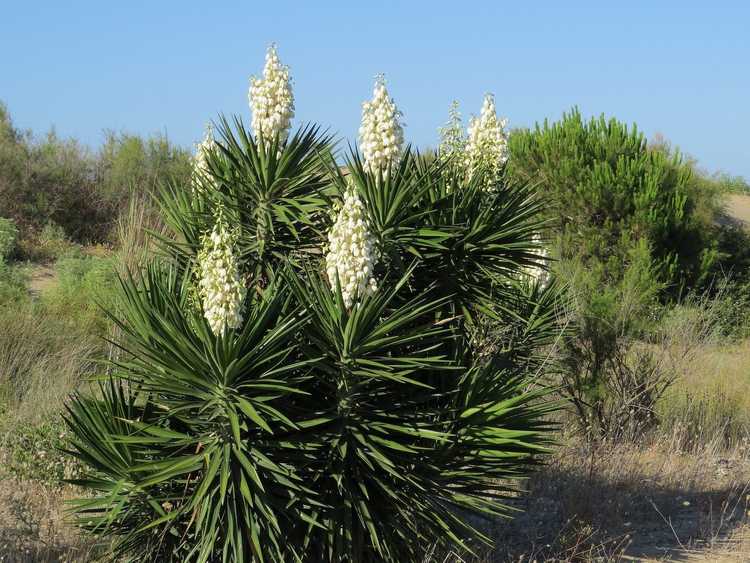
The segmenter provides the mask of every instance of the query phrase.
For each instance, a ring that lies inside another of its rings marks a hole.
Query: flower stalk
[[[400,158],[404,140],[401,119],[401,113],[388,93],[383,75],[377,75],[372,99],[363,103],[362,120],[359,132],[360,146],[364,159],[366,170],[373,174],[380,172],[387,176],[390,166]]]
[[[270,142],[277,138],[281,145],[287,140],[295,109],[289,67],[282,64],[278,56],[275,44],[271,44],[267,51],[262,77],[258,78],[254,76],[250,78],[249,100],[252,113],[252,127],[256,140]]]
[[[338,279],[345,306],[351,308],[356,298],[375,293],[377,285],[373,272],[376,261],[376,242],[367,225],[364,206],[353,184],[349,181],[343,200],[338,209],[335,221],[329,233],[328,239],[329,247],[326,256],[326,269],[328,280],[335,292]]]
[[[204,315],[214,335],[225,335],[228,330],[239,328],[242,322],[242,307],[247,290],[241,280],[239,262],[235,254],[234,248],[236,237],[228,228],[221,210],[217,213],[215,224],[211,233],[204,236],[201,249],[197,257],[198,269],[198,288]]]

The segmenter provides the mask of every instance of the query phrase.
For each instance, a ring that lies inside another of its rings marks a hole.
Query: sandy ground
[[[75,496],[70,488],[56,488],[48,487],[29,481],[18,480],[6,475],[0,478],[0,563],[50,563],[54,562],[81,563],[93,561],[92,546],[67,523],[65,517],[65,501]]]
[[[723,221],[727,222],[737,224],[746,228],[750,229],[750,195],[731,194],[726,199],[726,203],[725,210],[726,216]]]
[[[517,506],[523,511],[513,521],[498,523],[492,534],[498,547],[482,559],[482,563],[549,561],[562,562],[678,561],[693,562],[750,562],[750,462],[744,455],[709,451],[687,454],[674,451],[661,443],[649,447],[624,445],[591,449],[583,445],[564,447],[555,455],[554,459],[528,482],[528,494],[519,496]]]

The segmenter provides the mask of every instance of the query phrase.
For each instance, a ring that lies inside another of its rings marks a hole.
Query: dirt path
[[[724,222],[737,224],[750,230],[750,195],[734,194],[730,194],[726,199],[725,213]]]
[[[58,279],[57,273],[53,266],[49,265],[34,265],[31,270],[28,283],[28,289],[30,294],[33,298],[37,298],[43,293],[56,286]]]

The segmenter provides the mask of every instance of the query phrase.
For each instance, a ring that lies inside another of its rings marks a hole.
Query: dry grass
[[[456,554],[433,556],[427,561],[448,563],[555,562],[682,561],[729,562],[750,561],[750,451],[750,341],[723,345],[710,338],[694,339],[687,329],[696,325],[692,321],[674,328],[688,342],[699,342],[694,349],[686,350],[679,340],[661,348],[670,369],[678,375],[674,384],[657,406],[658,427],[640,440],[587,443],[571,434],[560,437],[561,444],[547,464],[526,483],[527,493],[515,498],[513,505],[521,511],[512,521],[495,523],[488,531],[498,547],[475,558]]]
[[[132,197],[129,202],[128,206],[117,219],[115,233],[119,259],[122,274],[128,271],[137,271],[144,261],[155,249],[154,237],[149,233],[154,233],[164,236],[167,231],[161,219],[156,212],[151,202],[144,197]]]
[[[90,359],[95,349],[95,343],[81,334],[67,323],[41,309],[28,305],[0,308],[0,325],[4,328],[0,332],[0,390],[4,396],[4,402],[26,422],[38,421],[59,410],[64,399],[91,368]]]
[[[676,438],[680,438],[682,450],[697,447],[709,441],[720,439],[725,447],[732,450],[740,449],[746,451],[750,448],[750,340],[727,346],[707,346],[689,362],[684,363],[681,377],[668,392],[658,409],[662,424],[672,430]]]
[[[647,446],[569,443],[561,448],[551,462],[528,481],[528,494],[520,496],[513,504],[524,512],[511,521],[497,523],[491,531],[498,547],[478,560],[482,563],[548,561],[651,561],[692,559],[710,561],[719,554],[750,561],[750,544],[743,538],[749,523],[747,515],[750,487],[750,460],[734,452],[721,452],[710,443],[703,452],[687,454],[671,449],[668,437],[662,437]]]

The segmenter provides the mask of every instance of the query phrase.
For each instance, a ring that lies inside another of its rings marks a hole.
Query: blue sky
[[[478,112],[484,92],[495,92],[499,114],[508,117],[511,126],[528,126],[578,105],[586,116],[604,113],[638,125],[650,137],[658,132],[698,160],[702,168],[750,177],[750,3],[738,1],[518,2],[495,1],[307,2],[79,1],[45,2],[7,0],[0,11],[0,99],[7,104],[17,125],[41,133],[54,126],[60,135],[76,137],[95,148],[102,141],[104,128],[145,134],[162,130],[179,144],[190,145],[201,138],[204,123],[221,113],[249,115],[247,100],[248,76],[261,71],[266,45],[277,42],[282,60],[292,68],[297,108],[296,122],[317,121],[350,140],[355,139],[362,101],[370,96],[374,75],[385,72],[390,91],[405,116],[407,139],[421,147],[435,146],[451,100],[458,99],[465,117]]]

